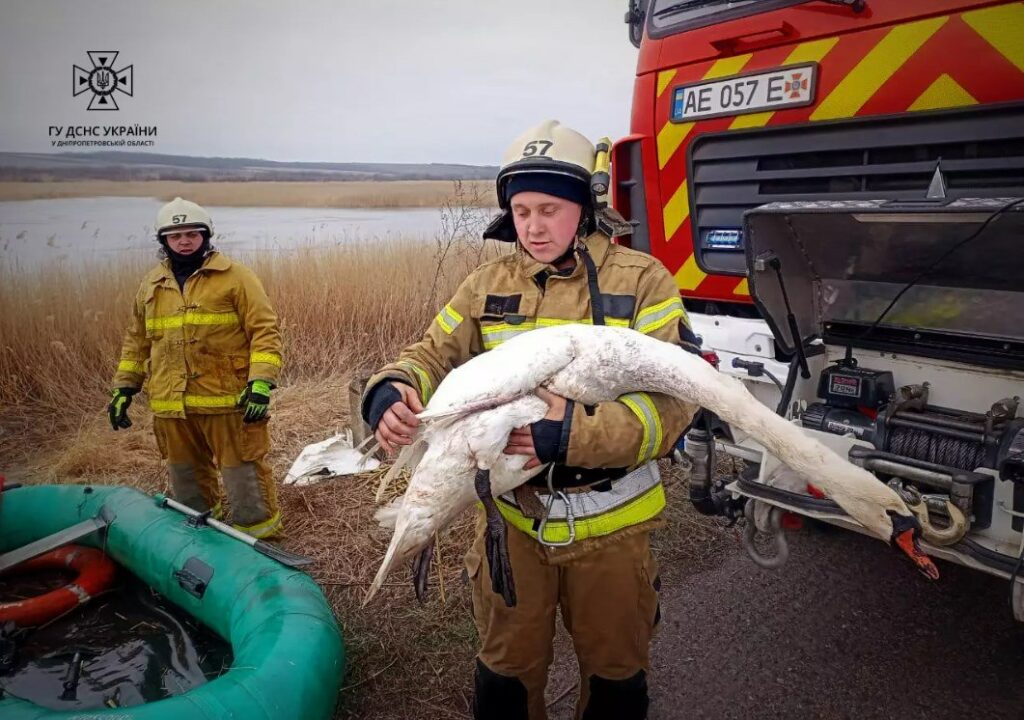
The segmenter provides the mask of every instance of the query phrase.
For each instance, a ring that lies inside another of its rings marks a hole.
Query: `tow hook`
[[[748,499],[745,509],[746,522],[742,539],[743,547],[752,560],[761,567],[768,569],[778,569],[785,564],[789,556],[788,542],[782,527],[783,509],[773,506],[768,506],[764,511],[759,507],[766,504],[754,499]],[[774,548],[774,553],[769,555],[762,554],[756,542],[758,534],[767,537],[770,542],[770,546]],[[763,512],[767,512],[766,529],[762,530],[758,526],[756,516]]]
[[[963,512],[945,495],[923,494],[915,487],[909,485],[900,489],[899,493],[909,509],[915,516],[921,526],[921,534],[923,539],[934,546],[949,546],[958,542],[965,536],[970,524]],[[929,507],[933,505],[943,505],[949,520],[948,525],[944,526],[932,524]]]

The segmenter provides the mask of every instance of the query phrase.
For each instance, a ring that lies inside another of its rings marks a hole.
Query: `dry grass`
[[[142,401],[129,411],[135,424],[129,431],[111,432],[104,411],[107,384],[114,368],[129,307],[144,265],[45,270],[32,274],[0,276],[0,469],[13,479],[29,482],[85,482],[132,485],[149,492],[167,489],[167,479],[151,436],[152,418]],[[439,541],[429,601],[422,607],[414,602],[409,572],[395,573],[369,608],[359,606],[390,538],[372,519],[378,473],[328,480],[312,487],[280,489],[288,535],[284,547],[317,559],[312,572],[343,626],[349,662],[337,718],[384,719],[469,718],[476,636],[471,616],[469,589],[461,582],[462,557],[470,542],[472,518],[463,516]],[[478,218],[449,207],[441,238],[386,244],[359,244],[254,258],[252,265],[266,285],[279,314],[286,341],[287,372],[273,400],[271,464],[280,478],[304,445],[324,438],[350,423],[347,386],[358,369],[377,367],[420,333],[471,266],[496,250],[478,245]],[[686,509],[685,486],[676,467],[666,474],[669,497],[668,527],[655,536],[662,562],[691,558],[718,530]],[[568,717],[573,699],[574,666],[562,663],[551,685],[551,699],[561,696],[552,718]]]
[[[452,193],[452,182],[435,180],[374,182],[370,181],[332,182],[206,182],[156,181],[133,182],[91,180],[59,182],[0,182],[0,201],[89,197],[152,197],[167,201],[179,196],[188,198],[202,205],[236,207],[323,207],[327,208],[416,207],[440,207]],[[493,180],[460,181],[471,190],[478,207],[496,207]]]

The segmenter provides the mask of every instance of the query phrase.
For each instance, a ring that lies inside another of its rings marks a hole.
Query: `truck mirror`
[[[624,21],[628,26],[629,41],[636,47],[639,48],[643,34],[643,28],[646,15],[646,9],[648,0],[627,0],[628,7],[624,17]]]

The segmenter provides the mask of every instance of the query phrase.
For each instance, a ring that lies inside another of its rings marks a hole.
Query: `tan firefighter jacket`
[[[220,414],[234,411],[241,392],[249,380],[262,379],[276,385],[282,364],[282,349],[277,317],[258,278],[252,271],[215,250],[185,283],[183,294],[166,259],[144,277],[135,298],[131,322],[125,335],[119,364],[112,386],[140,389],[144,383],[154,415],[166,418],[182,418],[188,414]]]
[[[539,263],[520,249],[474,270],[432,322],[423,339],[403,351],[396,362],[386,366],[368,381],[367,391],[385,379],[401,380],[417,388],[424,404],[448,372],[473,357],[533,328],[566,323],[593,323],[587,269],[577,250],[577,265],[569,276],[559,276],[552,266]],[[564,465],[585,468],[623,468],[636,466],[669,452],[697,408],[661,394],[633,393],[593,407],[573,404]],[[696,350],[676,284],[664,266],[652,256],[616,245],[598,231],[584,240],[597,267],[606,325],[632,328],[646,334]],[[538,273],[548,273],[545,283],[538,282]]]

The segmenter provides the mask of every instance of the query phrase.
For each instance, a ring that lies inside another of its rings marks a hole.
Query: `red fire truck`
[[[971,0],[632,0],[627,15],[631,38],[639,48],[630,135],[615,144],[613,203],[635,226],[631,244],[658,257],[674,275],[698,335],[721,356],[723,370],[738,356],[764,362],[777,373],[785,373],[772,338],[751,300],[745,270],[741,215],[750,208],[774,201],[921,197],[940,158],[951,195],[1011,195],[1024,189],[1020,166],[1024,150],[1024,114],[1018,104],[1024,97],[1024,3]]]
[[[635,228],[623,242],[658,257],[674,275],[696,333],[720,357],[720,368],[743,379],[756,396],[850,461],[869,470],[898,493],[922,522],[926,549],[933,555],[1012,580],[1015,615],[1024,618],[1024,360],[1024,2],[981,0],[630,0],[625,20],[639,52],[629,135],[613,146],[612,202]],[[694,461],[690,498],[703,513],[749,516],[748,525],[779,538],[779,514],[789,511],[860,531],[864,529],[747,439],[710,423],[687,433],[686,450]],[[713,478],[709,459],[717,449],[746,462],[733,478]],[[784,552],[772,560],[758,554],[748,533],[748,552],[764,565],[778,564]]]

